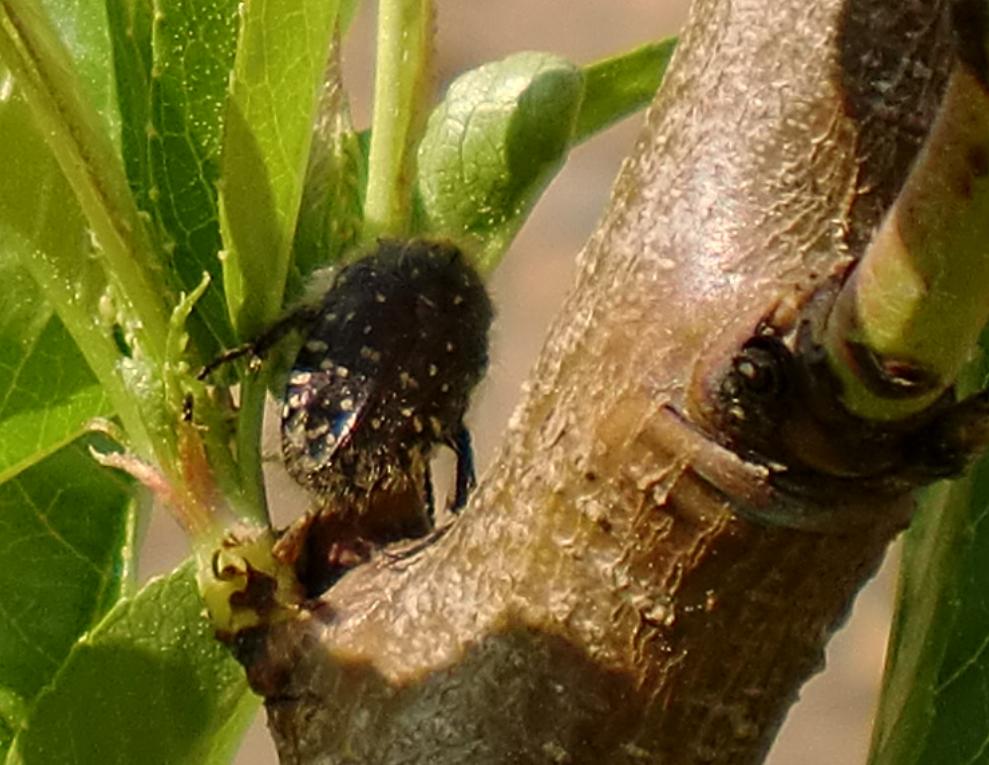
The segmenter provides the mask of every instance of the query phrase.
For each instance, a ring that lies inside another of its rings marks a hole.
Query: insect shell
[[[452,509],[462,507],[474,479],[470,441],[463,419],[472,391],[483,375],[488,361],[488,331],[494,313],[483,283],[455,246],[443,242],[383,240],[374,252],[343,269],[306,321],[304,342],[292,366],[285,392],[281,423],[282,452],[288,473],[319,497],[332,498],[333,507],[363,512],[382,497],[416,494],[432,524],[432,491],[428,460],[435,445],[444,443],[457,453],[457,487]]]

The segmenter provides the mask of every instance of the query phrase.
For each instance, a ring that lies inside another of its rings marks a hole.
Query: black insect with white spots
[[[455,512],[464,505],[475,480],[470,435],[463,421],[471,394],[487,367],[492,305],[482,282],[458,248],[446,242],[382,240],[373,252],[342,269],[321,299],[291,312],[253,342],[227,351],[200,371],[200,380],[231,360],[250,354],[253,366],[292,330],[300,333],[303,342],[289,373],[280,417],[283,461],[289,473],[317,498],[314,507],[282,535],[275,554],[295,567],[300,581],[312,596],[322,592],[350,568],[369,559],[376,549],[398,540],[421,537],[434,529],[434,503],[429,460],[436,445],[447,445],[457,456],[455,493],[449,507]]]
[[[318,306],[306,309],[304,343],[293,364],[285,391],[281,423],[282,452],[289,474],[316,494],[358,504],[373,494],[401,494],[403,485],[420,488],[424,506],[432,513],[432,493],[429,458],[436,444],[448,445],[457,454],[457,477],[452,509],[461,508],[474,481],[470,438],[463,421],[472,391],[486,370],[492,307],[483,283],[456,247],[446,242],[383,240],[371,254],[342,269]]]

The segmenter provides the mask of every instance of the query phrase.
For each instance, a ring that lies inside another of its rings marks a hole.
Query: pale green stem
[[[868,419],[895,420],[923,410],[952,385],[989,317],[989,157],[989,90],[966,67],[957,66],[949,81],[939,117],[898,198],[836,302],[823,337],[831,365],[843,385],[843,403],[852,413]],[[876,385],[876,370],[889,389]],[[862,363],[869,356],[875,363]]]
[[[415,177],[415,151],[425,119],[425,104],[432,53],[434,8],[432,0],[381,0],[379,7],[373,117],[369,161],[369,174],[364,213],[364,240],[370,241],[379,236],[399,236],[407,232],[410,222],[412,190]]]
[[[263,524],[270,525],[270,515],[268,511],[264,486],[261,441],[261,436],[268,377],[266,368],[256,375],[245,375],[242,379],[240,391],[240,416],[238,420],[237,441],[237,458],[240,471],[240,484],[242,492],[242,503],[241,512],[245,513],[249,512],[254,519]]]

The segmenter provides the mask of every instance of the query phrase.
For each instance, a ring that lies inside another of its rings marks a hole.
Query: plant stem
[[[264,486],[261,451],[261,436],[268,375],[264,369],[258,375],[247,375],[242,379],[240,394],[240,414],[238,419],[237,440],[237,457],[240,473],[242,494],[241,513],[246,515],[250,512],[251,519],[265,525],[270,525],[270,515],[268,511]]]
[[[843,384],[845,406],[857,416],[877,420],[894,420],[925,409],[953,383],[989,317],[989,200],[989,89],[966,66],[957,66],[951,77],[936,124],[896,202],[875,235],[852,278],[845,284],[829,319],[824,340],[832,367]]]
[[[415,173],[415,150],[424,124],[426,91],[431,67],[434,10],[432,0],[381,0],[379,7],[374,102],[367,192],[364,211],[364,240],[368,241],[380,236],[400,236],[410,228],[411,194]]]

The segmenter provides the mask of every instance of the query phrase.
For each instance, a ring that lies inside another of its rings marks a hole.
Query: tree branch
[[[241,635],[237,645],[254,687],[265,696],[282,762],[454,763],[557,762],[747,763],[760,760],[802,682],[821,665],[824,645],[912,509],[910,439],[925,421],[886,430],[839,413],[834,390],[820,383],[813,339],[850,268],[896,195],[933,121],[951,65],[952,45],[946,2],[698,0],[634,153],[617,183],[610,209],[579,259],[579,278],[551,332],[499,455],[460,521],[436,542],[405,558],[382,557],[351,572],[295,620]],[[765,371],[784,372],[784,395],[755,396]],[[745,517],[828,532],[762,525]],[[871,458],[851,470],[865,448]]]

